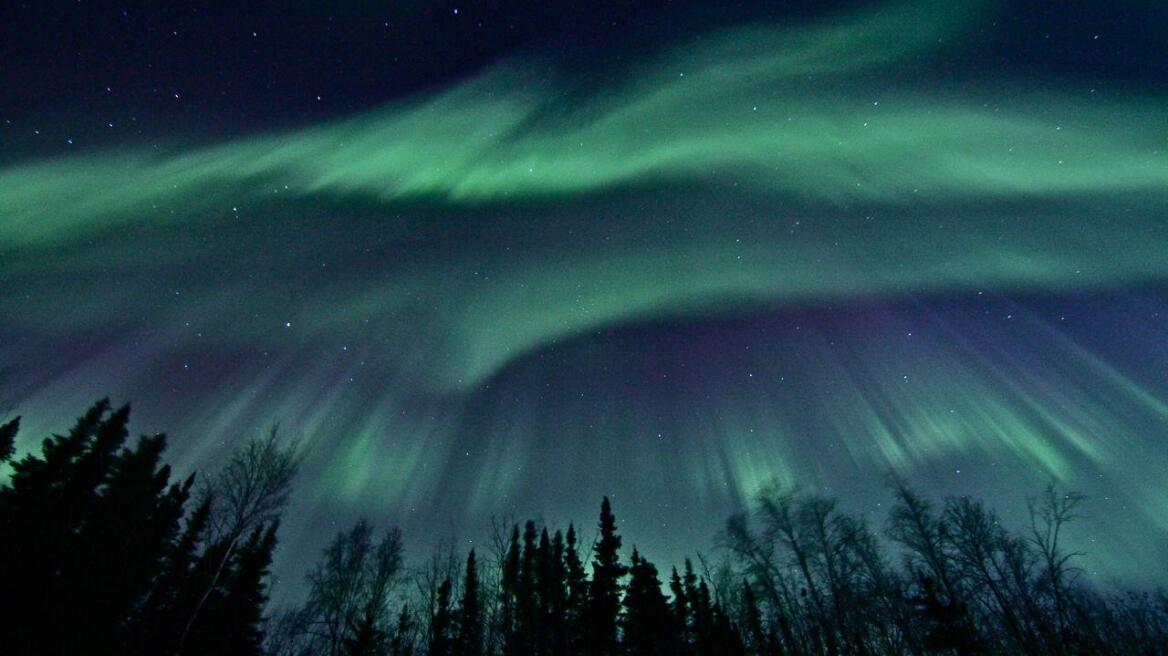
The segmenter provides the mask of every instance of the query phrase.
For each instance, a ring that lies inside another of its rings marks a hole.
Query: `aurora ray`
[[[891,467],[942,491],[1032,492],[1047,479],[1086,490],[1106,509],[1089,536],[1122,557],[1091,565],[1120,577],[1164,566],[1168,510],[1164,325],[1168,271],[1168,105],[1160,88],[1096,88],[1018,74],[948,78],[945,72],[1005,10],[997,3],[902,2],[792,25],[744,24],[693,37],[602,75],[549,75],[550,54],[516,56],[444,87],[303,127],[144,148],[126,146],[70,156],[5,160],[0,176],[0,399],[29,418],[25,437],[63,428],[50,422],[107,393],[131,398],[152,427],[176,433],[175,453],[188,469],[215,462],[232,442],[277,418],[301,435],[312,452],[290,542],[308,553],[321,520],[379,508],[421,525],[447,518],[462,529],[553,481],[570,483],[525,512],[583,517],[601,493],[628,495],[634,522],[672,503],[699,515],[644,538],[651,553],[685,545],[772,476],[824,487],[859,505],[879,487],[879,473]],[[616,469],[618,448],[635,467]]]

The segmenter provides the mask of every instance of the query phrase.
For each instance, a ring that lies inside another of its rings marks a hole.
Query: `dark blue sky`
[[[467,78],[506,58],[539,56],[560,74],[603,77],[617,74],[628,63],[684,39],[729,25],[807,20],[863,6],[862,2],[703,2],[699,0],[601,0],[585,3],[498,1],[380,3],[367,0],[322,4],[306,2],[80,2],[49,0],[42,2],[10,2],[0,9],[0,134],[5,158],[56,153],[176,138],[205,139],[307,124],[369,108],[405,96],[436,89]],[[1105,88],[1165,84],[1168,79],[1168,11],[1161,3],[1126,0],[1116,3],[1038,0],[1004,4],[991,23],[980,26],[976,45],[948,58],[943,69],[922,72],[944,77],[958,71],[984,76],[1033,75],[1082,79]]]

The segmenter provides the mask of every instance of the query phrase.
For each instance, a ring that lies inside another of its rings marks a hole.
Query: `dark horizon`
[[[711,552],[694,546],[682,563],[658,568],[629,538],[608,496],[602,499],[594,535],[539,520],[493,517],[487,541],[442,543],[412,561],[400,526],[379,527],[365,517],[335,532],[313,566],[300,572],[305,589],[280,598],[273,590],[288,586],[271,575],[279,534],[305,453],[274,429],[238,447],[219,470],[175,480],[165,460],[165,435],[129,439],[130,409],[99,400],[66,433],[45,439],[39,452],[12,459],[20,418],[0,424],[0,461],[12,467],[11,482],[0,486],[0,574],[12,604],[0,621],[0,649],[15,656],[66,654],[205,654],[251,656],[572,656],[774,656],[800,654],[1158,654],[1168,648],[1168,597],[1163,590],[1119,589],[1081,569],[1083,554],[1068,548],[1066,534],[1083,520],[1084,495],[1050,485],[1025,503],[1029,523],[1021,529],[1005,528],[997,511],[970,495],[931,501],[894,473],[884,478],[891,501],[879,526],[840,507],[837,500],[773,482],[759,490],[745,510],[727,518]]]

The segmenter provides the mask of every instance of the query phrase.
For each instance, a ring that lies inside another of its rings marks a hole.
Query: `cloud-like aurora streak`
[[[1168,112],[1161,97],[1032,89],[1029,79],[963,86],[906,82],[967,39],[992,8],[986,3],[910,2],[807,28],[748,27],[709,35],[630,67],[615,85],[543,78],[530,63],[510,62],[445,91],[323,125],[203,147],[119,151],[13,165],[0,171],[0,335],[9,395],[26,415],[64,416],[109,390],[134,397],[148,414],[163,428],[223,435],[279,417],[316,447],[302,503],[313,511],[375,507],[483,513],[548,480],[567,480],[572,494],[546,503],[582,516],[577,493],[683,486],[695,503],[721,510],[772,475],[842,486],[839,472],[893,467],[911,473],[960,459],[994,463],[995,474],[1030,492],[1043,479],[1094,485],[1083,472],[1123,469],[1145,481],[1122,494],[1142,523],[1168,531],[1165,463],[1146,435],[1163,425],[1168,390],[1149,373],[1164,357],[1122,366],[1023,307],[1026,330],[961,326],[932,300],[942,294],[1106,294],[1108,289],[1168,283]],[[671,324],[681,345],[693,350],[705,324],[752,311],[784,328],[764,335],[742,326],[742,354],[727,345],[690,364],[664,346],[640,352]],[[897,311],[849,310],[863,330],[822,319],[791,333],[800,318],[789,307],[848,307],[885,298]],[[214,460],[224,445],[212,439],[174,447],[188,466]],[[604,462],[605,449],[630,445],[639,483]]]
[[[153,209],[201,202],[210,191],[217,208],[225,198],[270,183],[296,194],[357,193],[388,201],[421,196],[458,204],[598,192],[622,185],[680,181],[744,182],[759,191],[835,203],[851,201],[901,202],[921,198],[1077,194],[1164,189],[1168,171],[1163,153],[1165,112],[1160,98],[1109,100],[991,88],[947,97],[893,83],[887,71],[915,70],[904,61],[928,55],[940,42],[961,40],[988,3],[906,3],[813,29],[743,29],[702,39],[629,71],[624,82],[599,88],[541,79],[521,64],[503,65],[449,91],[324,126],[159,156],[132,151],[11,166],[0,175],[0,208],[7,217],[0,236],[8,244],[36,242],[103,228],[111,220],[141,221]],[[986,103],[989,95],[1009,98],[1009,102]]]
[[[634,69],[616,89],[573,89],[538,79],[512,64],[449,91],[321,127],[158,157],[134,151],[26,164],[0,171],[0,245],[35,249],[131,225],[184,224],[280,193],[304,197],[364,197],[385,206],[385,222],[402,221],[397,204],[413,199],[440,203],[456,215],[462,208],[519,204],[593,195],[630,186],[664,185],[692,195],[711,185],[751,199],[755,214],[791,214],[792,202],[840,215],[837,254],[811,252],[824,244],[787,246],[764,234],[748,247],[731,246],[720,234],[700,243],[639,244],[625,252],[566,256],[562,267],[588,270],[592,288],[568,304],[560,302],[576,277],[560,280],[542,264],[508,266],[493,289],[476,289],[450,319],[443,360],[453,364],[430,377],[444,385],[481,381],[517,354],[567,335],[684,306],[702,310],[729,295],[764,300],[831,294],[895,293],[947,286],[1096,284],[1160,276],[1166,269],[1164,233],[1153,208],[1167,196],[1168,162],[1163,150],[1168,116],[1158,99],[1107,99],[993,90],[942,97],[872,77],[965,36],[986,3],[904,3],[818,28],[752,28],[707,37]],[[1078,198],[1089,195],[1118,196],[1136,208],[1101,210],[1075,235],[1046,239],[1063,216],[1025,216],[1021,239],[1039,234],[1046,243],[1004,244],[983,238],[986,209],[977,217],[953,216],[955,206],[974,198],[981,203]],[[842,210],[859,207],[871,211],[906,207],[931,209],[897,227],[900,242],[934,248],[932,241],[902,232],[932,232],[934,220],[974,224],[971,230],[956,226],[948,243],[966,240],[944,259],[907,249],[864,258],[867,266],[842,271],[837,264],[856,261],[848,243],[867,249],[871,242]],[[450,262],[440,262],[436,271],[414,271],[371,289],[328,295],[337,303],[371,304],[378,312],[402,312],[403,287],[447,290]],[[1127,263],[1082,277],[1089,251],[1113,248],[1127,251]],[[526,320],[498,335],[484,331],[482,318],[511,304]],[[656,222],[684,208],[658,207],[637,211]],[[744,271],[732,260],[753,247],[753,265]],[[580,101],[561,111],[565,94]],[[1010,100],[987,104],[989,94]]]

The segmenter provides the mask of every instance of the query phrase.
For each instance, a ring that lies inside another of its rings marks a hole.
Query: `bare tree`
[[[887,531],[888,537],[905,548],[906,569],[910,571],[924,571],[940,585],[949,602],[957,601],[959,596],[955,574],[951,571],[945,549],[945,528],[936,515],[930,502],[921,497],[902,479],[894,475],[890,475],[887,482],[894,494],[895,502],[890,515]]]
[[[753,523],[760,527],[754,531],[751,519],[744,515],[733,516],[720,536],[720,546],[727,548],[764,595],[763,602],[769,606],[779,638],[792,653],[871,653],[901,642],[900,634],[907,624],[907,610],[895,587],[899,583],[879,555],[876,540],[862,520],[844,514],[832,500],[772,485],[767,487],[756,497]],[[864,619],[878,608],[887,610],[899,619],[891,625],[874,624]]]
[[[416,570],[412,576],[415,592],[421,600],[430,618],[435,614],[438,604],[438,591],[444,581],[450,581],[452,587],[450,593],[451,599],[456,598],[461,591],[458,585],[460,567],[461,563],[452,543],[444,541],[436,547],[426,565]]]
[[[234,453],[229,461],[216,475],[205,481],[200,492],[201,497],[210,502],[211,516],[212,542],[223,546],[221,555],[208,584],[187,620],[177,642],[176,654],[180,654],[190,632],[244,537],[257,529],[277,521],[291,493],[292,485],[299,463],[296,443],[284,443],[278,432],[278,426],[273,426],[266,435],[250,440]]]
[[[754,531],[747,515],[739,513],[730,517],[718,540],[718,546],[730,551],[744,569],[748,577],[765,592],[765,600],[770,609],[770,613],[778,629],[779,637],[790,653],[802,654],[801,625],[797,599],[794,593],[794,584],[790,580],[774,541],[766,539]]]
[[[285,442],[276,424],[263,436],[250,440],[234,453],[231,459],[216,475],[205,482],[201,494],[212,499],[211,523],[216,538],[232,540],[260,526],[277,520],[292,491],[292,483],[299,465],[296,442]]]
[[[309,653],[304,641],[303,627],[308,623],[303,609],[283,609],[272,616],[267,623],[264,644],[264,653],[270,656],[304,656]]]
[[[306,604],[297,614],[292,631],[302,647],[303,653],[337,655],[349,651],[363,653],[376,647],[388,645],[394,631],[393,594],[403,563],[401,532],[395,528],[387,529],[380,540],[374,541],[374,531],[368,522],[362,518],[350,530],[339,533],[325,550],[322,559],[308,576],[309,594]]]
[[[1079,518],[1077,509],[1086,497],[1075,492],[1058,493],[1052,483],[1046,487],[1042,495],[1037,500],[1031,499],[1028,504],[1030,524],[1029,542],[1037,552],[1042,564],[1043,577],[1049,589],[1055,612],[1060,652],[1064,650],[1068,628],[1067,590],[1082,571],[1072,566],[1071,560],[1082,555],[1078,552],[1066,552],[1061,545],[1062,531],[1067,524]]]
[[[492,516],[490,522],[490,558],[481,562],[479,576],[480,594],[483,599],[488,601],[484,608],[484,642],[487,647],[487,653],[494,653],[502,650],[505,640],[503,604],[498,603],[502,589],[502,574],[510,543],[511,528],[517,525],[517,519],[509,514],[501,516]]]

